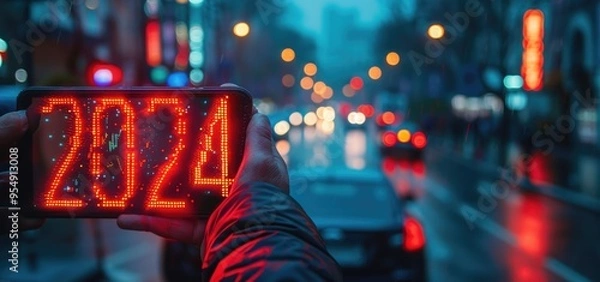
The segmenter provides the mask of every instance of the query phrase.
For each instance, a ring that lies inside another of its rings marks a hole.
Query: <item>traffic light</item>
[[[103,63],[93,63],[88,67],[87,78],[88,85],[105,87],[106,86],[113,86],[118,84],[122,82],[123,77],[123,73],[120,67],[113,64]]]

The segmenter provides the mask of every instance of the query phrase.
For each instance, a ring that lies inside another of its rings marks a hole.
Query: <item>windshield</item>
[[[302,206],[311,217],[319,219],[326,218],[350,219],[392,220],[396,214],[394,207],[393,196],[388,189],[390,189],[380,183],[347,184],[325,183],[309,184],[308,189],[291,194]]]

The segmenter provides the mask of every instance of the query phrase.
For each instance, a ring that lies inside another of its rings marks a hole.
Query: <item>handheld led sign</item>
[[[203,89],[150,89],[34,88],[23,91],[18,97],[18,109],[27,109],[30,128],[19,149],[24,162],[19,170],[21,174],[27,175],[21,185],[27,213],[34,216],[49,217],[114,217],[124,213],[185,217],[207,217],[229,193],[230,186],[242,160],[247,125],[252,114],[252,99],[244,89],[234,87]]]

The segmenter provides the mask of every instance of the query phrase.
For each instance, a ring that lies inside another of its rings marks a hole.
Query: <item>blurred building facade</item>
[[[364,27],[358,22],[358,15],[360,11],[353,9],[346,9],[332,5],[326,7],[323,15],[322,40],[320,40],[319,51],[318,56],[319,62],[323,67],[323,75],[329,78],[329,84],[336,89],[340,89],[349,82],[352,77],[357,75],[364,76],[370,65],[372,54],[373,42],[370,40],[375,31]],[[364,70],[357,74],[357,70]]]

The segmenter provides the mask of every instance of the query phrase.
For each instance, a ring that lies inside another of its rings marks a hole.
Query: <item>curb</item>
[[[592,212],[600,214],[600,201],[590,197],[591,196],[586,196],[576,192],[571,191],[566,188],[554,185],[543,185],[543,186],[531,184],[523,183],[519,183],[518,186],[523,193],[532,192],[540,194],[563,202],[574,205]]]
[[[588,196],[575,192],[563,187],[555,185],[536,185],[527,180],[520,180],[517,185],[521,193],[535,193],[587,210],[595,213],[600,214],[600,199],[595,199],[590,196]],[[500,177],[498,171],[500,167],[481,161],[466,159],[462,155],[452,151],[448,151],[443,148],[437,147],[439,148],[431,148],[439,154],[449,156],[450,155],[449,159],[462,164],[473,168],[473,169],[489,175],[490,174],[498,178]]]

